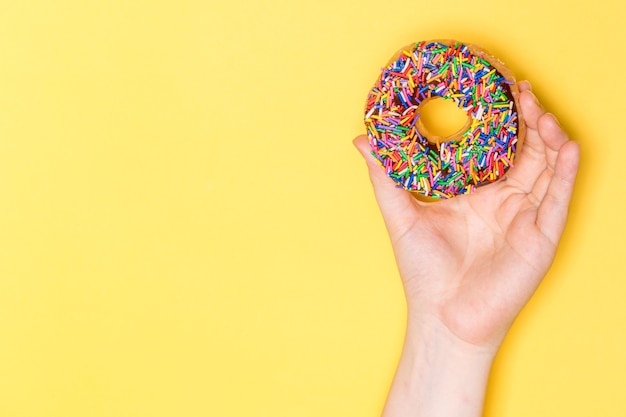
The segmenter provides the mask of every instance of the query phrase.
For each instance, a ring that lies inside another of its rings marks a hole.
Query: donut
[[[463,194],[470,194],[478,187],[494,182],[503,176],[513,164],[516,154],[521,148],[526,127],[520,115],[518,99],[519,91],[514,77],[504,64],[479,46],[451,40],[434,40],[413,43],[399,50],[382,70],[375,84],[368,94],[365,109],[365,125],[373,155],[398,186],[424,197],[437,198],[449,198]],[[420,118],[424,105],[434,99],[451,100],[467,114],[467,122],[458,132],[446,137],[442,137],[430,132]]]

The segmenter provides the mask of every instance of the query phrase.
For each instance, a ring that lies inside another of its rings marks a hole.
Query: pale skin
[[[527,125],[525,143],[512,168],[501,181],[477,189],[475,193],[435,202],[418,201],[408,192],[397,187],[371,155],[366,135],[357,137],[354,144],[366,160],[375,195],[391,240],[407,301],[407,328],[402,355],[383,412],[383,417],[481,417],[487,381],[493,360],[507,332],[518,314],[531,297],[550,267],[565,225],[579,162],[579,145],[568,138],[553,115],[545,112],[532,92],[530,83],[519,82],[521,112]]]

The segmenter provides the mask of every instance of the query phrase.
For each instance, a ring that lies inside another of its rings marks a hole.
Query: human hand
[[[402,355],[383,413],[384,417],[424,416],[433,417],[477,417],[481,415],[487,381],[493,359],[505,335],[517,315],[535,291],[552,263],[565,224],[579,161],[579,147],[567,137],[552,114],[545,112],[532,93],[528,82],[519,83],[521,112],[527,125],[525,141],[513,167],[502,180],[477,189],[474,193],[436,202],[419,202],[409,192],[397,187],[372,156],[366,135],[356,138],[354,143],[366,160],[375,194],[389,234],[404,287],[408,310],[407,329]]]
[[[408,192],[397,187],[371,155],[367,139],[364,135],[355,139],[354,144],[366,159],[377,200],[388,230],[405,290],[410,320],[415,320],[422,325],[444,325],[452,337],[475,346],[496,350],[514,319],[536,289],[552,262],[565,223],[579,161],[579,147],[566,136],[553,115],[545,112],[532,93],[528,82],[520,82],[520,105],[527,127],[526,139],[514,165],[502,180],[477,189],[473,194],[435,202],[420,202]]]

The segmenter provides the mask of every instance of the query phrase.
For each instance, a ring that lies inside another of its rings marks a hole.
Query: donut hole
[[[458,141],[470,125],[471,120],[467,113],[458,107],[453,100],[435,96],[427,99],[422,102],[418,109],[420,116],[417,122],[417,128],[421,135],[428,139],[432,143],[439,144],[445,142]]]

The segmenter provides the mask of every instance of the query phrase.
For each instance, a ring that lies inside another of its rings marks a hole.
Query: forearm
[[[487,349],[481,349],[457,339],[441,324],[425,324],[409,319],[402,355],[398,367],[383,413],[383,417],[481,417],[487,381],[495,352]]]

